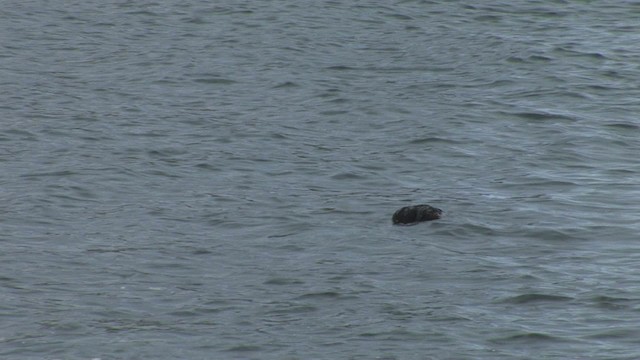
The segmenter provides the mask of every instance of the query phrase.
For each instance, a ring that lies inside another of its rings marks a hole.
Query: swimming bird
[[[392,217],[393,224],[414,224],[420,222],[433,220],[440,219],[442,215],[443,211],[440,209],[433,207],[429,205],[414,205],[412,206],[407,206],[400,209],[395,212]]]

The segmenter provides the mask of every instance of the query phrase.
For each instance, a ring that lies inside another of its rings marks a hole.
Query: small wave
[[[636,130],[640,129],[640,126],[635,124],[627,123],[612,123],[608,124],[605,124],[605,126],[617,129],[626,130]]]
[[[598,52],[590,52],[582,51],[572,48],[565,46],[557,46],[552,50],[557,53],[574,57],[583,57],[600,60],[609,59],[606,55]]]
[[[611,339],[637,339],[639,334],[636,326],[628,328],[623,327],[617,328],[608,328],[593,334],[586,336],[587,339],[596,339],[600,340]]]
[[[353,70],[357,69],[349,66],[338,65],[336,66],[330,66],[325,69],[330,70],[336,70],[340,71],[347,70]]]
[[[272,314],[281,315],[285,314],[288,315],[306,313],[314,312],[318,310],[318,308],[312,305],[303,304],[287,303],[283,303],[279,304],[275,304],[276,308],[268,311],[267,313]],[[286,319],[281,320],[286,322]],[[272,321],[277,321],[276,319]]]
[[[575,231],[575,229],[539,229],[537,225],[535,225],[528,229],[528,236],[533,238],[545,240],[550,241],[567,241],[571,240],[580,239],[580,237]]]
[[[212,84],[220,84],[224,85],[236,83],[236,81],[228,79],[216,77],[207,77],[203,78],[199,78],[194,80],[193,81],[197,83]]]
[[[277,277],[269,279],[263,283],[266,285],[298,285],[303,284],[305,283],[301,280],[292,278],[288,278]]]
[[[422,66],[400,67],[359,67],[354,67],[339,65],[337,66],[331,66],[326,68],[327,70],[348,71],[369,71],[383,73],[390,73],[423,72],[442,72],[451,71],[455,69],[455,68],[447,66]]]
[[[537,302],[561,302],[570,301],[574,298],[563,296],[557,295],[553,295],[534,293],[524,294],[507,298],[502,301],[506,303],[521,304],[525,304]]]
[[[315,292],[304,294],[298,297],[297,299],[335,299],[340,298],[342,297],[340,293],[333,291],[327,291],[323,292]]]
[[[596,296],[591,299],[596,307],[612,310],[618,310],[629,309],[631,304],[635,304],[636,301],[626,298],[608,296],[604,296]]]
[[[346,110],[327,110],[325,111],[319,111],[320,115],[331,116],[348,114],[350,112]],[[334,101],[343,101],[343,99],[337,99]]]
[[[300,85],[294,82],[288,81],[285,82],[272,87],[275,89],[280,88],[286,88],[299,87]]]
[[[513,63],[522,63],[547,62],[551,62],[553,59],[547,56],[539,55],[535,54],[526,57],[514,56],[507,58],[507,61]]]
[[[73,171],[67,170],[60,170],[62,171],[40,172],[36,172],[28,174],[21,175],[22,178],[27,178],[27,179],[31,178],[44,177],[67,177],[75,175],[79,174],[78,173]]]
[[[424,334],[417,332],[411,331],[404,329],[395,329],[390,331],[368,332],[364,332],[357,335],[364,338],[376,338],[390,340],[398,340],[405,341],[408,339],[423,339]]]
[[[460,238],[465,238],[469,236],[494,236],[498,234],[496,230],[490,227],[484,225],[467,223],[457,226],[439,226],[442,222],[435,222],[431,225],[436,228],[432,235],[450,236]]]
[[[452,144],[459,143],[461,142],[445,138],[437,137],[429,136],[431,137],[424,137],[411,140],[408,141],[409,144],[422,144],[441,143],[447,143]]]
[[[511,115],[519,117],[528,120],[548,120],[552,119],[559,120],[565,120],[576,121],[577,119],[571,116],[546,112],[541,112],[522,112],[506,113],[507,115]]]
[[[337,180],[354,180],[363,179],[367,177],[361,175],[349,172],[340,172],[342,173],[335,174],[331,176],[332,179]]]
[[[262,350],[262,347],[258,346],[259,345],[245,344],[238,344],[240,345],[235,345],[227,349],[226,351],[231,352],[256,352]]]
[[[531,332],[527,332],[525,333],[519,333],[499,338],[495,338],[491,340],[494,343],[504,344],[507,343],[525,343],[548,342],[561,342],[566,341],[562,338],[543,333]]]

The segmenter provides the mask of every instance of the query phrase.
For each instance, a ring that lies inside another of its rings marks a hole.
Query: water
[[[63,2],[6,1],[1,16],[0,95],[2,130],[0,137],[0,246],[0,357],[12,359],[640,359],[640,279],[639,274],[640,126],[639,5],[633,2],[549,1],[486,2],[470,5],[452,1],[338,2],[312,1]],[[391,226],[391,215],[398,207],[425,202],[445,210],[443,220],[408,227]]]

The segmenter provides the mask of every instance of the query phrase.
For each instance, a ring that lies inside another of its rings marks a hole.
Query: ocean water
[[[487,1],[476,4],[457,1],[187,1],[4,1],[0,19],[0,358],[7,359],[640,359],[640,69],[640,4],[630,1]],[[392,226],[390,217],[397,208],[422,202],[444,209],[444,219],[412,226]]]

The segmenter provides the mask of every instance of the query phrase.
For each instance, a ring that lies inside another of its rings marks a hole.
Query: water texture
[[[0,15],[0,353],[1,359],[640,359],[640,244],[640,81],[640,4],[629,1],[487,1],[475,3],[455,1],[82,1],[48,2],[4,1]],[[443,219],[410,227],[392,226],[391,216],[400,206],[428,203],[445,211]]]

